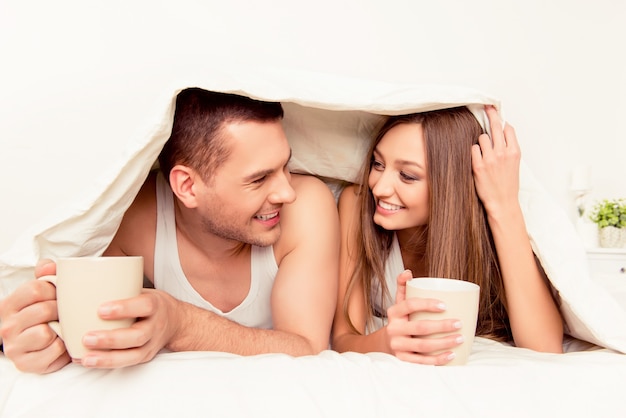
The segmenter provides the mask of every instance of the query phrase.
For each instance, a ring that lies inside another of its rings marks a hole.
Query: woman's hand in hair
[[[406,282],[412,278],[411,270],[406,270],[397,277],[396,303],[387,310],[388,322],[386,329],[389,347],[392,353],[400,359],[409,362],[433,365],[444,365],[454,358],[451,349],[463,342],[458,340],[461,334],[454,334],[443,337],[431,337],[434,334],[458,331],[458,320],[448,319],[435,321],[427,320],[409,321],[409,315],[414,312],[424,311],[433,312],[441,312],[445,310],[440,301],[433,299],[411,298],[406,300]]]
[[[472,147],[472,165],[476,188],[478,194],[487,212],[491,216],[508,213],[512,205],[518,205],[519,179],[519,170],[521,153],[514,129],[511,125],[503,123],[494,106],[486,106],[485,110],[489,118],[491,129],[491,135],[484,134],[479,137],[478,143]]]

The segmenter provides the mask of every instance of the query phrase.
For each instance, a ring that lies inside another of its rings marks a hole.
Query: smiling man
[[[191,88],[178,94],[172,132],[159,157],[160,171],[151,173],[124,217],[117,233],[104,255],[140,255],[144,257],[144,272],[156,289],[146,289],[139,297],[123,301],[112,301],[100,307],[99,315],[104,318],[140,318],[131,328],[111,331],[93,331],[84,336],[83,342],[91,351],[80,361],[85,367],[116,368],[150,361],[163,347],[174,351],[205,350],[229,352],[244,355],[279,352],[297,356],[317,353],[327,348],[335,308],[338,270],[339,228],[335,201],[329,189],[315,177],[291,174],[288,170],[291,151],[281,124],[283,113],[281,104],[257,101],[245,97]],[[0,314],[5,354],[22,370],[40,373],[55,371],[71,361],[62,342],[46,323],[56,319],[55,288],[48,283],[34,280],[25,284],[0,303]],[[54,273],[55,263],[42,262],[35,271],[37,276]]]

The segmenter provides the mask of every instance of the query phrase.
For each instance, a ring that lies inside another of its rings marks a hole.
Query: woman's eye
[[[407,181],[415,181],[419,180],[418,178],[412,175],[402,172],[400,172],[400,177],[401,175],[402,180]]]
[[[376,160],[372,160],[371,167],[376,170],[380,170],[384,169],[384,166],[382,162]]]

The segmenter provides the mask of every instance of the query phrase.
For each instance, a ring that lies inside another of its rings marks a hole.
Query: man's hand
[[[125,300],[108,302],[99,307],[99,315],[104,319],[139,318],[130,328],[107,331],[92,331],[83,336],[83,344],[90,350],[80,362],[84,367],[101,368],[120,368],[149,361],[166,345],[176,329],[175,309],[176,301],[166,293],[154,290],[145,289],[140,296]],[[7,358],[11,359],[19,370],[37,373],[49,373],[60,369],[71,361],[63,342],[48,325],[49,321],[58,320],[55,287],[47,282],[33,279],[19,287],[16,291],[0,302],[0,320],[2,324],[0,331],[3,341],[4,352]],[[41,260],[35,270],[36,278],[56,273],[56,266],[51,260]]]
[[[70,358],[62,341],[46,323],[57,319],[56,290],[54,286],[44,281],[32,280],[20,286],[10,295],[0,301],[0,334],[3,340],[3,346],[6,357],[13,361],[18,369],[26,372],[41,373],[48,373],[58,370],[70,362]],[[40,260],[35,269],[35,277],[56,274],[56,265],[49,260]]]
[[[148,362],[168,343],[176,329],[175,306],[177,301],[165,292],[149,289],[145,289],[139,297],[105,303],[99,307],[98,313],[102,319],[138,318],[136,322],[129,328],[104,331],[90,331],[83,338],[83,343],[89,350],[80,362],[83,366],[93,368],[118,368]]]

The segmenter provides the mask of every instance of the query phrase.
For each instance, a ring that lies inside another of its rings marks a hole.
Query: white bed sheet
[[[326,351],[318,355],[298,358],[277,354],[242,357],[230,354],[207,352],[162,353],[149,363],[119,370],[88,370],[72,363],[57,373],[42,376],[17,372],[8,360],[0,358],[0,414],[3,418],[26,417],[190,417],[199,416],[324,417],[328,416],[357,417],[451,416],[460,417],[626,417],[625,387],[626,355],[574,341],[572,349],[586,349],[561,355],[539,353],[477,338],[467,366],[441,367],[409,364],[383,353],[361,354]]]

